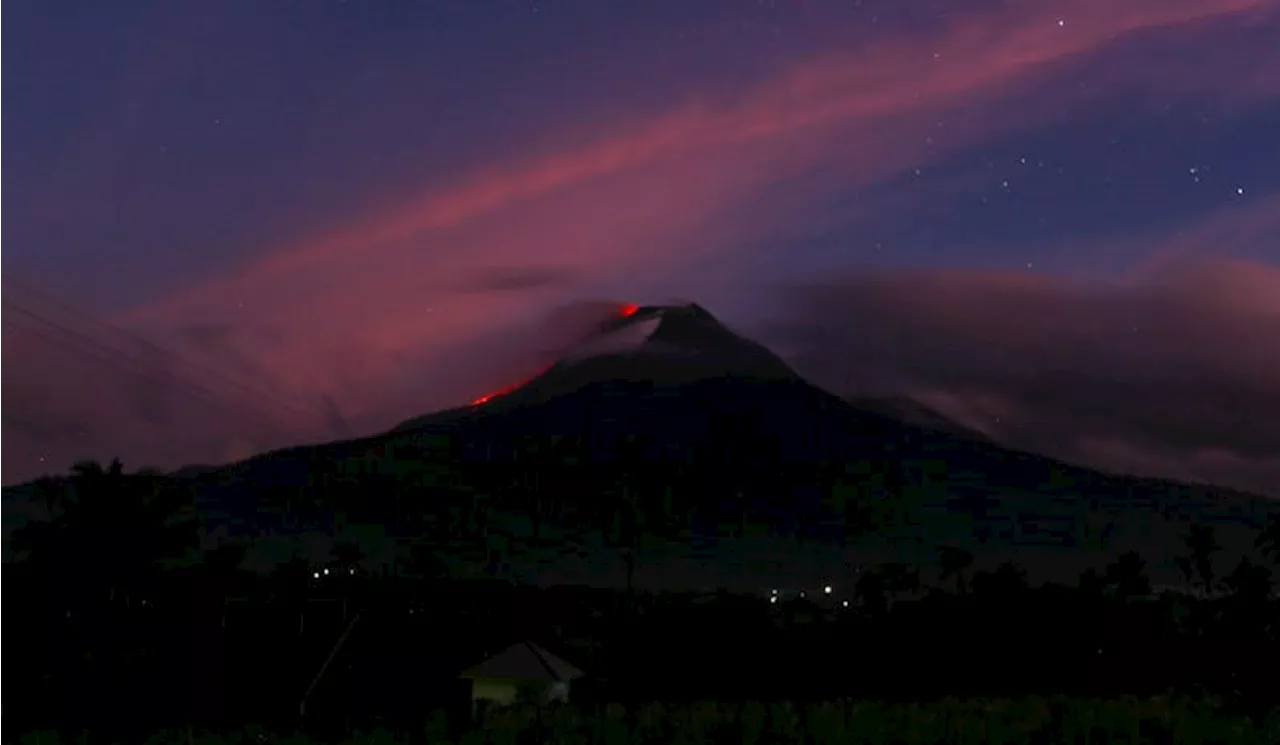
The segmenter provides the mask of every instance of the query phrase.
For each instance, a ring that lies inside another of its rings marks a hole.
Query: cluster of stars
[[[1198,166],[1190,166],[1187,170],[1194,183],[1201,183],[1203,177],[1207,169],[1202,168]],[[1243,196],[1245,192],[1244,186],[1237,185],[1234,189],[1236,196]]]

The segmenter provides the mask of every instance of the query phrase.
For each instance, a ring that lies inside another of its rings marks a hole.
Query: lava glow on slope
[[[486,404],[497,398],[507,395],[526,385],[549,370],[554,365],[547,365],[532,376],[520,382],[476,398],[469,402],[471,406],[476,407]],[[621,318],[629,318],[635,315],[640,309],[639,305],[632,303],[626,303],[619,306],[618,313]]]
[[[547,365],[541,369],[535,374],[517,383],[479,397],[470,402],[470,406],[480,406],[500,397],[507,395],[523,387],[542,375],[550,369],[553,365]]]

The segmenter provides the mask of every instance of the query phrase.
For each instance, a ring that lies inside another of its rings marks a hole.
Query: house
[[[460,677],[472,682],[472,704],[473,716],[487,705],[505,705],[523,701],[546,703],[554,701],[567,702],[569,695],[570,681],[583,676],[582,671],[531,642],[525,641],[513,645],[475,666],[461,673]]]

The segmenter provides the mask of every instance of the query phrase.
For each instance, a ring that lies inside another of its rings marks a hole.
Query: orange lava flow
[[[480,406],[500,397],[507,395],[523,387],[542,375],[550,369],[553,365],[547,365],[541,369],[535,374],[517,383],[479,397],[474,399],[470,403],[471,406]]]

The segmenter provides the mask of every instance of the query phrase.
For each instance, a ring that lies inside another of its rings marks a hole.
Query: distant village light
[[[843,600],[842,603],[842,607],[846,607],[846,609],[849,605],[849,601],[847,600]]]
[[[327,568],[326,567],[323,571],[323,573],[327,576],[329,573],[329,569]]]
[[[827,586],[824,586],[823,590],[825,594],[831,594],[833,590],[831,586],[829,585],[825,585]]]
[[[777,600],[777,596],[776,595],[772,596],[771,595],[769,602],[772,604],[776,604]]]
[[[318,572],[313,572],[313,578],[319,579],[318,578],[320,577],[320,573]]]

